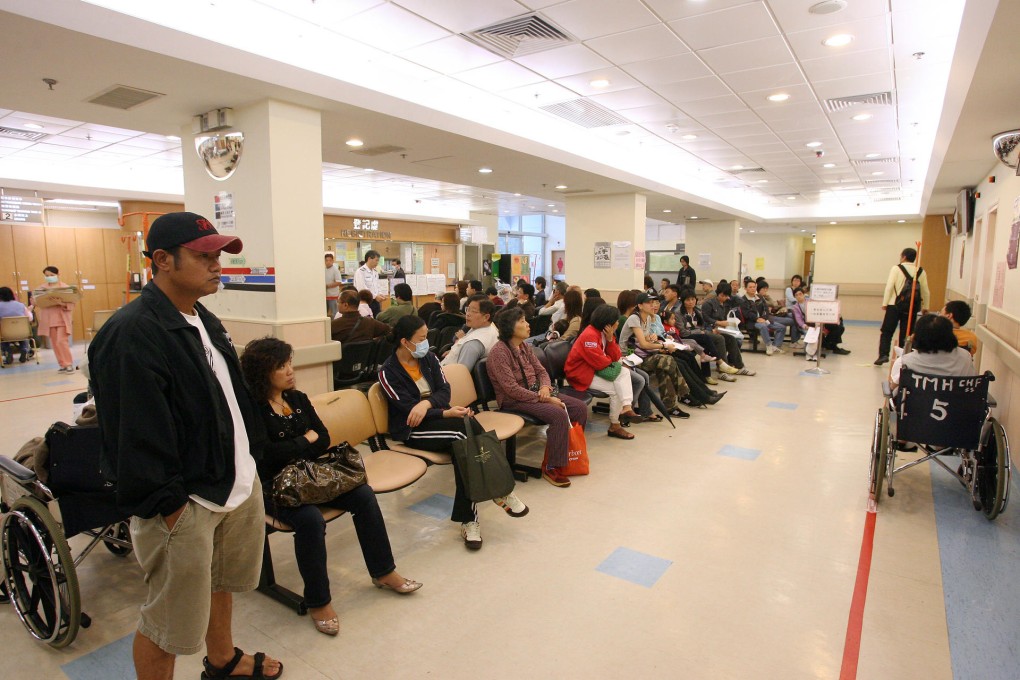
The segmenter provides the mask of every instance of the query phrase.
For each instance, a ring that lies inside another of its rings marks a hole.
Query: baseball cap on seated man
[[[715,286],[714,282],[710,279],[702,279],[697,282],[700,284],[706,284],[710,286]]]
[[[207,219],[195,213],[189,212],[176,212],[165,214],[157,218],[150,227],[146,239],[147,251],[142,253],[147,257],[157,250],[166,250],[180,245],[194,251],[207,253],[222,250],[232,254],[240,253],[243,245],[240,239],[234,236],[221,235]]]

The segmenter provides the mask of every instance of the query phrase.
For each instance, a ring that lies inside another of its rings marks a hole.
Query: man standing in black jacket
[[[694,290],[697,280],[697,276],[695,270],[689,266],[689,256],[683,255],[680,259],[681,267],[678,273],[676,284],[681,291],[687,288]]]
[[[154,277],[137,299],[116,313],[102,328],[88,350],[102,443],[102,470],[116,484],[117,506],[130,515],[133,550],[145,574],[148,590],[132,650],[138,679],[172,680],[176,654],[193,654],[206,647],[205,671],[211,678],[236,674],[276,679],[282,672],[282,664],[261,654],[247,655],[234,648],[231,625],[232,593],[254,589],[259,581],[264,533],[263,499],[255,465],[265,438],[257,408],[246,388],[232,343],[220,321],[197,301],[218,290],[220,282],[219,252],[240,253],[240,239],[219,234],[208,220],[192,212],[165,214],[153,222],[146,243]]]

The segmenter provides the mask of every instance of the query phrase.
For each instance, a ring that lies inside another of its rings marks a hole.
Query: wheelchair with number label
[[[103,480],[100,473],[98,426],[73,427],[57,422],[46,433],[48,456],[44,467],[48,476],[44,483],[34,471],[4,456],[0,456],[0,555],[3,567],[3,597],[12,603],[20,620],[33,637],[55,648],[61,648],[73,642],[80,628],[87,628],[92,620],[82,611],[76,568],[97,545],[102,543],[114,554],[124,556],[132,551],[127,517],[116,509],[113,485]],[[72,557],[67,540],[79,533],[92,538],[76,557]],[[53,501],[59,506],[61,521],[56,520],[49,510]]]
[[[875,417],[870,476],[870,493],[873,500],[879,503],[884,482],[889,496],[894,496],[893,480],[896,474],[930,460],[954,476],[969,491],[974,508],[992,520],[1004,510],[1007,504],[1011,471],[1008,442],[1004,428],[990,413],[997,403],[988,393],[989,385],[995,379],[990,370],[979,376],[942,376],[917,373],[905,368],[901,372],[900,383],[894,395],[887,382],[883,384],[884,402]],[[896,467],[897,441],[915,443],[922,457]],[[948,457],[959,457],[959,464],[955,470],[943,460]]]

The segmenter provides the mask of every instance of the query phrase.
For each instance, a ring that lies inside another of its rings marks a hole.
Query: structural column
[[[578,284],[585,288],[592,287],[598,288],[608,303],[615,304],[618,291],[635,288],[643,289],[643,265],[635,267],[634,254],[645,250],[646,196],[638,194],[616,194],[599,196],[568,197],[566,201],[566,245],[567,251],[565,271],[568,282]],[[596,267],[596,250],[602,244],[610,244],[608,267]],[[614,260],[613,256],[625,243],[629,243],[629,262],[623,262],[621,257]]]
[[[205,215],[223,233],[233,233],[242,239],[245,248],[239,256],[223,253],[221,260],[225,275],[231,276],[226,289],[202,301],[221,318],[239,349],[251,339],[267,336],[279,337],[295,347],[294,362],[299,388],[312,395],[332,388],[330,363],[339,357],[339,346],[330,339],[329,321],[325,314],[323,272],[323,217],[321,163],[321,123],[319,111],[275,100],[264,100],[233,111],[233,127],[217,134],[244,133],[243,147],[232,175],[220,180],[212,178],[196,152],[190,125],[182,130],[186,210]],[[217,205],[222,207],[217,220]]]

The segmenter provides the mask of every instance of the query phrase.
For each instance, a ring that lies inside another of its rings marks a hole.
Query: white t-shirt
[[[336,283],[341,283],[341,275],[337,266],[335,264],[325,269],[325,284]],[[326,299],[333,299],[338,298],[340,290],[339,286],[331,288],[327,287],[326,289]]]
[[[968,376],[976,374],[971,355],[966,349],[958,347],[948,352],[940,351],[932,353],[910,352],[895,360],[891,371],[890,380],[899,385],[901,369],[905,367],[917,373],[922,373],[932,375],[959,376]]]
[[[214,346],[206,329],[199,316],[186,314],[182,312],[182,316],[199,331],[206,356],[219,383],[228,405],[233,424],[235,477],[233,486],[225,504],[221,506],[196,495],[189,496],[195,502],[214,512],[228,512],[238,507],[250,497],[257,472],[255,462],[251,454],[246,429],[231,379],[228,366],[220,351]]]

